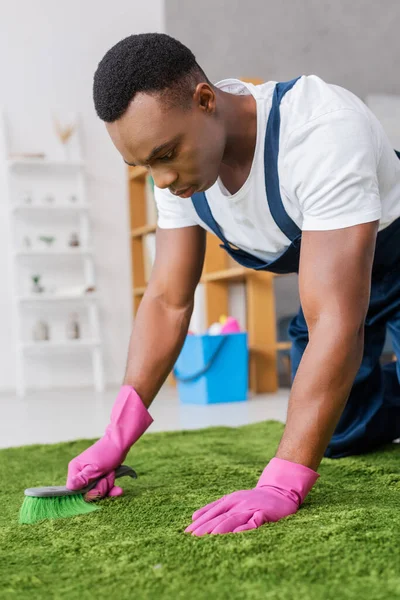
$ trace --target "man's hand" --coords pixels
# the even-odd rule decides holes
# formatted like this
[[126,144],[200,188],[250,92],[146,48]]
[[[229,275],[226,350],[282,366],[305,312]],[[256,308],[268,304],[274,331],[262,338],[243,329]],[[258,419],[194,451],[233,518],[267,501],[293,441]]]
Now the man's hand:
[[115,478],[115,468],[123,462],[123,457],[109,452],[111,444],[106,434],[94,444],[88,448],[78,456],[71,460],[68,466],[67,487],[72,490],[78,490],[85,487],[94,480],[101,477],[100,481],[85,495],[85,499],[89,501],[109,496],[119,496],[123,494],[122,487],[114,486]]
[[268,522],[274,522],[297,512],[304,499],[318,478],[319,474],[302,465],[277,458],[273,458],[264,470],[255,488],[249,490],[237,491],[211,503],[194,513],[192,523],[185,531],[194,535],[234,533],[254,529]]
[[68,467],[67,487],[72,490],[78,490],[85,487],[99,477],[103,477],[87,495],[87,500],[108,495],[115,496],[122,494],[122,489],[114,486],[115,470],[124,460],[130,448],[141,436],[152,423],[152,418],[135,390],[131,386],[125,385],[121,387],[113,407],[110,422],[103,437],[72,460]]

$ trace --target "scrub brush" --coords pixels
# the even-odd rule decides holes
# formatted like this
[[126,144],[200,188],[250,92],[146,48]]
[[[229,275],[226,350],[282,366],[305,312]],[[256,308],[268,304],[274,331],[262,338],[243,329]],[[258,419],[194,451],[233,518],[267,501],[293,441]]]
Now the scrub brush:
[[[19,519],[19,524],[32,524],[38,521],[47,519],[66,518],[95,511],[101,508],[94,503],[85,501],[84,496],[86,493],[96,486],[101,477],[100,477],[84,488],[79,490],[73,491],[64,486],[55,486],[32,488],[25,489],[25,498],[20,510]],[[137,478],[137,474],[133,469],[125,465],[122,465],[115,470],[115,478],[126,476]]]

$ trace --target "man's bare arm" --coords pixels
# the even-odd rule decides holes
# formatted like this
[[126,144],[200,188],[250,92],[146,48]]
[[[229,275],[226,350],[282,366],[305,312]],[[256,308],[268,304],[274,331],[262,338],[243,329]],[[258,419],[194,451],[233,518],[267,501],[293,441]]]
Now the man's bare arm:
[[156,238],[156,256],[150,280],[136,316],[130,342],[124,384],[133,386],[146,406],[149,406],[171,370],[178,356],[186,337],[193,308],[195,290],[200,278],[204,261],[206,233],[199,225],[177,229],[157,229]]
[[374,222],[338,230],[330,231],[303,231],[300,263],[299,284],[301,302],[309,333],[309,342],[298,369],[291,393],[285,430],[277,452],[277,457],[302,464],[316,470],[320,463],[344,408],[362,358],[364,337],[364,323],[369,303],[372,266],[378,223]]

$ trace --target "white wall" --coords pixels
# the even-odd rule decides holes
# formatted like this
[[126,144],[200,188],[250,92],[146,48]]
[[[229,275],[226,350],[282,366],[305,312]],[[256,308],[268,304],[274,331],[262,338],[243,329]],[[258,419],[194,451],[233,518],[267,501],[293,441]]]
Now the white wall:
[[[51,115],[53,110],[60,114],[76,110],[80,114],[83,127],[84,154],[89,172],[89,197],[93,204],[92,216],[98,287],[101,298],[101,319],[103,331],[106,382],[119,383],[123,376],[132,321],[131,288],[125,167],[107,136],[104,126],[95,114],[92,102],[92,78],[97,64],[107,50],[120,39],[133,33],[164,31],[163,0],[119,0],[113,3],[103,0],[71,0],[67,3],[59,3],[49,0],[34,2],[27,0],[9,0],[2,3],[0,23],[0,62],[1,84],[0,105],[4,108],[11,125],[11,141],[13,151],[46,150],[52,143]],[[0,272],[2,292],[0,296],[0,389],[14,388],[15,376],[11,319],[11,295],[8,273],[7,222],[4,216],[4,198],[0,198]],[[90,370],[74,380],[65,368],[65,381],[77,385],[90,382]]]
[[374,94],[369,94],[366,98],[366,103],[375,114],[380,121],[386,132],[394,148],[400,152],[400,95]]

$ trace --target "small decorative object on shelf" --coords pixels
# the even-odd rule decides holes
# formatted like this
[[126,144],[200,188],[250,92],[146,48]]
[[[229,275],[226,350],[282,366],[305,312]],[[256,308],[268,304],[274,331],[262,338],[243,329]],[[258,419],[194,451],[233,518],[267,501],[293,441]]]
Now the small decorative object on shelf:
[[35,325],[33,329],[33,340],[36,341],[47,341],[50,339],[50,335],[49,326],[45,321],[38,321]]
[[32,203],[32,192],[28,191],[24,191],[21,195],[21,203],[25,205],[31,205]]
[[76,247],[80,246],[80,241],[79,236],[76,232],[72,232],[74,233],[71,233],[68,243],[68,246],[72,247]]
[[14,160],[22,160],[31,159],[35,160],[40,159],[44,159],[46,155],[42,152],[22,152],[18,153],[10,153],[9,155],[9,159]]
[[42,236],[44,235],[40,236],[39,235],[38,239],[43,242],[49,247],[52,245],[56,238],[53,236]]
[[55,199],[55,196],[51,194],[47,194],[44,198],[44,202],[48,204],[50,204],[54,203]]
[[80,330],[79,317],[77,313],[71,313],[68,320],[67,325],[66,331],[67,339],[71,340],[76,339],[80,339]]
[[69,201],[72,203],[77,203],[78,201],[78,196],[75,194],[71,194],[69,197]]
[[28,249],[32,247],[32,242],[30,237],[29,236],[25,235],[23,239],[23,243],[22,244],[24,248]]
[[56,117],[53,118],[55,131],[58,138],[62,144],[64,149],[65,156],[65,160],[70,160],[69,149],[69,141],[74,132],[76,127],[74,123],[69,123],[63,126]]
[[43,293],[45,289],[40,283],[41,277],[41,275],[34,275],[33,277],[32,275],[32,280],[33,284],[31,289],[32,293]]
[[94,286],[89,286],[85,289],[85,293],[92,293],[96,291],[96,287]]

